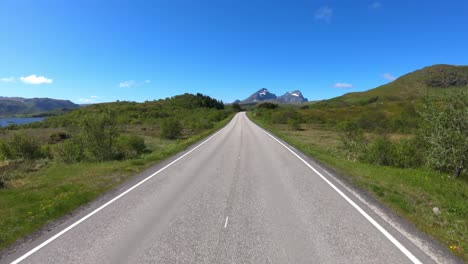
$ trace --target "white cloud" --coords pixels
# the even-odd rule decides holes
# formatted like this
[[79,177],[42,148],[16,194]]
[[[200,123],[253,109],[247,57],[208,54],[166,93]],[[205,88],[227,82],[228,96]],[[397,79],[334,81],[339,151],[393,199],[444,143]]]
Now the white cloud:
[[90,103],[94,101],[93,99],[87,98],[79,98],[78,101],[82,103]]
[[369,6],[374,9],[378,9],[378,8],[382,7],[382,3],[378,2],[374,2]]
[[135,81],[131,80],[132,81],[124,81],[119,83],[119,87],[122,88],[129,88],[135,85]]
[[47,78],[43,76],[37,76],[33,74],[34,75],[32,75],[25,77],[20,77],[20,79],[23,83],[30,84],[50,84],[54,81],[51,79]]
[[388,80],[392,81],[396,79],[396,77],[389,73],[385,73],[381,76],[384,78]]
[[13,77],[5,77],[0,79],[2,82],[8,82],[6,83],[13,82],[15,81],[15,78]]
[[151,80],[145,80],[141,82],[139,82],[132,80],[128,80],[130,81],[124,81],[119,83],[119,87],[122,88],[128,88],[142,86],[142,85],[151,83]]
[[79,97],[78,102],[86,104],[94,103],[98,103],[97,102],[100,97],[98,96],[92,95],[94,96],[91,96],[87,98],[80,98]]
[[323,6],[316,10],[315,15],[315,19],[318,20],[322,20],[328,22],[330,22],[333,14],[333,10],[329,7],[327,6]]
[[335,83],[333,86],[333,87],[338,88],[352,88],[353,86],[353,85],[348,83],[344,83],[338,82],[339,83]]

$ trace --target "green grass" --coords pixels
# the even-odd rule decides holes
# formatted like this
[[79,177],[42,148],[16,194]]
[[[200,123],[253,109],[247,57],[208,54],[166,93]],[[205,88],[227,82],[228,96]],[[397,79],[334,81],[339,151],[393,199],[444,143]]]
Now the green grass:
[[[375,198],[412,223],[418,228],[448,247],[454,254],[460,256],[464,261],[468,261],[468,182],[463,179],[453,179],[449,175],[425,169],[405,169],[373,165],[345,160],[336,155],[335,148],[338,144],[338,132],[324,130],[318,126],[303,124],[303,131],[289,131],[285,125],[269,125],[256,118],[249,112],[249,117],[258,124],[267,129],[303,152],[313,157],[346,177],[356,186],[371,193]],[[435,206],[441,209],[440,215],[435,215],[432,210]]]
[[153,151],[139,159],[119,161],[67,164],[52,162],[37,171],[27,173],[22,177],[16,178],[9,183],[13,187],[0,190],[0,249],[7,247],[17,240],[38,230],[49,222],[62,217],[78,207],[95,199],[102,194],[120,184],[137,173],[162,160],[183,150],[224,126],[234,115],[230,115],[229,117],[218,123],[210,130],[201,130],[184,139],[175,141],[161,140],[148,135],[145,137]]

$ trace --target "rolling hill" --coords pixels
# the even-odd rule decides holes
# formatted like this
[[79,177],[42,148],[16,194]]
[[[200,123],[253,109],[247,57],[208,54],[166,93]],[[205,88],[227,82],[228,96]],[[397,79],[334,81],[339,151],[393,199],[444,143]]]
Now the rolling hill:
[[68,100],[62,100],[47,98],[32,98],[30,99],[18,97],[0,97],[0,116],[5,117],[21,115],[41,114],[47,112],[54,110],[69,110],[78,108],[81,105],[75,104]]
[[428,94],[441,93],[448,89],[456,89],[464,88],[468,89],[468,66],[464,66],[444,65],[440,64],[427,67],[407,74],[399,78],[392,82],[364,92],[355,92],[327,100],[322,101],[315,105],[317,107],[345,107],[355,105],[364,105],[376,102],[407,101],[418,99]]

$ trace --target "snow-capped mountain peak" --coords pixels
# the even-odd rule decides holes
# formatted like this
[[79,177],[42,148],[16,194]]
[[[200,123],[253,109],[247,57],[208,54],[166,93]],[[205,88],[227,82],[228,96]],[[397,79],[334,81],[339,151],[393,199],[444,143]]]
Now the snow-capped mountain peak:
[[277,100],[283,103],[294,103],[305,102],[309,101],[307,99],[303,97],[302,93],[298,90],[294,90],[286,93],[283,95],[277,98]]
[[307,102],[307,99],[303,97],[302,93],[298,90],[290,91],[283,95],[278,97],[274,94],[270,92],[266,88],[262,88],[244,100],[239,102],[242,104],[246,104],[255,103],[263,101],[276,101],[282,103],[292,103]]
[[266,95],[268,91],[266,90],[262,90],[259,94],[259,95],[264,96]]
[[301,91],[292,91],[288,93],[290,94],[290,95],[298,97],[303,95],[299,92]]

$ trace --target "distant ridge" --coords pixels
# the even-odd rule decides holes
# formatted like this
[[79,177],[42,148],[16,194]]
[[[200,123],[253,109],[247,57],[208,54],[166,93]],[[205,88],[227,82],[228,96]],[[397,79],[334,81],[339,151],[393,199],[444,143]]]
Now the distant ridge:
[[259,102],[268,101],[280,103],[296,103],[307,102],[308,100],[307,99],[303,97],[302,93],[298,90],[290,91],[279,97],[272,93],[266,88],[262,88],[245,99],[241,101],[237,100],[236,103],[245,104],[255,104]]
[[68,110],[75,109],[81,106],[68,100],[63,100],[47,98],[32,98],[10,97],[0,97],[0,116],[6,117],[9,116],[23,115],[38,114],[54,110]]

